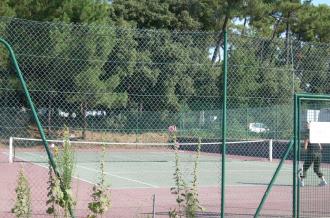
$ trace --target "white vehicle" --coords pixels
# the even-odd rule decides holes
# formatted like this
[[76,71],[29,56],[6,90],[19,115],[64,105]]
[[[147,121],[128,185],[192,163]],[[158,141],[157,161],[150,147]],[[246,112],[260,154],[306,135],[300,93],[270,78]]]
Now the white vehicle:
[[260,133],[261,133],[269,131],[269,129],[265,124],[261,123],[250,123],[249,125],[249,129],[251,132]]

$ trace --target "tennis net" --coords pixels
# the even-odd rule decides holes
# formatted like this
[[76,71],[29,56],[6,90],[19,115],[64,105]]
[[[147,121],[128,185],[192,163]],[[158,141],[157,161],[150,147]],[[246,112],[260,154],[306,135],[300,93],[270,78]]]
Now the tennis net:
[[[101,160],[108,162],[163,162],[174,161],[173,155],[175,143],[171,142],[165,143],[151,143],[143,142],[139,143],[129,142],[113,142],[91,141],[69,140],[70,143],[75,153],[76,162],[97,162]],[[48,160],[41,139],[32,138],[10,137],[9,144],[8,160],[10,163],[19,161],[38,162],[47,162]],[[242,158],[246,160],[258,158],[269,159],[271,162],[273,158],[273,140],[252,140],[248,141],[237,141],[227,142],[227,154],[231,157]],[[200,148],[201,154],[200,161],[205,162],[219,161],[221,150],[221,142],[215,141],[213,142],[200,142]],[[177,144],[181,161],[194,161],[194,155],[198,147],[198,142],[177,142]],[[51,149],[63,147],[64,140],[48,140]],[[104,147],[105,156],[101,155]]]

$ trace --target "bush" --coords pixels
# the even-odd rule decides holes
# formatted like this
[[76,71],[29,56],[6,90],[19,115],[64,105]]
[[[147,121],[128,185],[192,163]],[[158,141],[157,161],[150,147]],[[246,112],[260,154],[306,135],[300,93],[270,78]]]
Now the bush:
[[69,130],[66,130],[64,136],[65,134],[63,146],[64,147],[54,146],[53,151],[55,162],[57,164],[57,168],[59,173],[59,177],[53,174],[52,169],[50,168],[48,185],[49,184],[48,191],[49,189],[48,195],[47,193],[48,198],[47,205],[51,205],[47,210],[47,214],[53,214],[55,218],[58,212],[57,210],[57,206],[61,207],[64,211],[64,217],[69,217],[70,211],[75,204],[72,194],[72,179],[74,167],[74,152],[68,138],[69,134]]
[[105,184],[104,161],[105,149],[103,146],[103,153],[102,158],[100,164],[100,181],[96,184],[93,187],[93,192],[91,196],[93,201],[88,204],[88,208],[90,209],[91,213],[88,217],[89,218],[94,218],[98,217],[99,214],[101,218],[102,216],[111,206],[111,202],[109,193],[107,191],[108,187],[110,187]]
[[14,208],[12,208],[12,212],[14,213],[17,218],[28,218],[32,217],[31,195],[31,193],[28,181],[24,174],[23,169],[22,167],[19,172],[17,188],[15,189],[16,193],[16,202]]

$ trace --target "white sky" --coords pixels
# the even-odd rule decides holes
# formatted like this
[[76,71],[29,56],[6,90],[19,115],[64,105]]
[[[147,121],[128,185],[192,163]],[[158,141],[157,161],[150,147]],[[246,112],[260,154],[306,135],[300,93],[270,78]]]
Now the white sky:
[[330,5],[330,0],[314,0],[311,2],[315,5],[322,4],[326,4]]

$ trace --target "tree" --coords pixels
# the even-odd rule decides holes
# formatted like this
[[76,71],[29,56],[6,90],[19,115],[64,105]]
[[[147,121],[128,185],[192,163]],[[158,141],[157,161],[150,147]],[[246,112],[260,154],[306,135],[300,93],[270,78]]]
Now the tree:
[[330,35],[328,31],[326,31],[329,27],[329,22],[330,18],[329,15],[330,11],[330,7],[326,5],[315,6],[313,5],[309,5],[302,8],[297,15],[297,22],[292,28],[294,34],[298,40],[304,41],[308,41],[313,42],[311,41],[322,42],[330,42]]
[[[8,80],[8,73],[6,72],[10,64],[8,52],[3,46],[0,46],[0,70],[1,74],[0,79],[1,81],[5,81]],[[4,0],[0,2],[0,16],[6,16],[10,17],[11,16],[15,16],[15,11],[11,8],[9,4],[9,0]],[[0,26],[0,32],[1,33],[5,32],[8,22],[8,20],[2,20],[3,23]],[[4,36],[5,35],[1,34],[0,33],[1,37],[2,39]],[[0,92],[1,94],[2,92],[2,91]],[[9,81],[5,82],[6,83]]]
[[125,93],[120,94],[120,93],[113,92],[120,83],[120,79],[117,74],[105,80],[101,80],[101,69],[96,67],[87,69],[76,76],[74,82],[75,86],[78,91],[77,93],[72,95],[69,100],[71,102],[78,103],[80,106],[80,112],[82,116],[83,122],[83,138],[86,138],[86,130],[88,126],[87,119],[87,111],[94,108],[98,106],[103,106],[110,109],[117,107],[124,106],[127,101],[127,97]]
[[[67,94],[72,92],[78,92],[86,89],[78,90],[85,85],[83,80],[79,85],[76,77],[83,78],[85,81],[92,73],[91,77],[95,78],[99,76],[99,80],[108,83],[101,78],[103,66],[113,46],[113,30],[102,25],[110,23],[109,16],[109,5],[107,1],[99,0],[95,1],[83,0],[77,0],[47,1],[37,0],[33,2],[26,0],[15,4],[12,0],[12,5],[21,18],[82,23],[86,25],[78,25],[59,23],[55,23],[52,26],[47,23],[36,23],[28,26],[26,21],[19,20],[11,22],[10,26],[7,31],[8,37],[14,47],[23,49],[19,58],[23,73],[29,78],[28,83],[30,89],[47,90],[47,96],[41,92],[32,92],[34,101],[38,107],[48,107],[48,121],[49,131],[52,121],[53,111],[54,105],[60,105],[67,108],[72,107],[76,104],[80,105],[84,128],[86,123],[85,111],[87,106],[94,107],[101,104],[105,100],[87,102],[87,98],[78,98],[79,93],[75,96]],[[100,60],[98,64],[91,65],[93,60]],[[69,74],[65,71],[70,68],[73,73]],[[23,36],[21,40],[17,40],[17,36]],[[60,92],[67,91],[66,95]],[[85,75],[84,79],[80,74]],[[29,53],[29,55],[24,55],[24,53]],[[34,55],[32,59],[30,55]],[[104,88],[100,88],[104,92]]]
[[200,23],[194,19],[191,15],[189,10],[191,5],[193,1],[154,0],[154,1],[145,0],[139,1],[135,0],[131,1],[119,0],[114,0],[111,4],[112,9],[110,15],[111,18],[117,22],[123,20],[127,21],[133,24],[138,28],[144,28],[151,29],[149,28],[165,29],[176,30],[174,29],[187,30],[191,30],[198,29]]
[[7,17],[15,16],[15,12],[11,6],[10,5],[10,0],[2,0],[0,3],[0,16],[9,16]]
[[311,44],[307,43],[309,44],[305,44],[301,50],[302,51],[301,58],[302,59],[300,64],[296,70],[302,80],[301,84],[301,88],[307,92],[316,93],[321,93],[325,94],[329,93],[329,88],[323,84],[328,84],[329,80],[329,56],[328,49],[329,49],[327,45],[319,44]]

